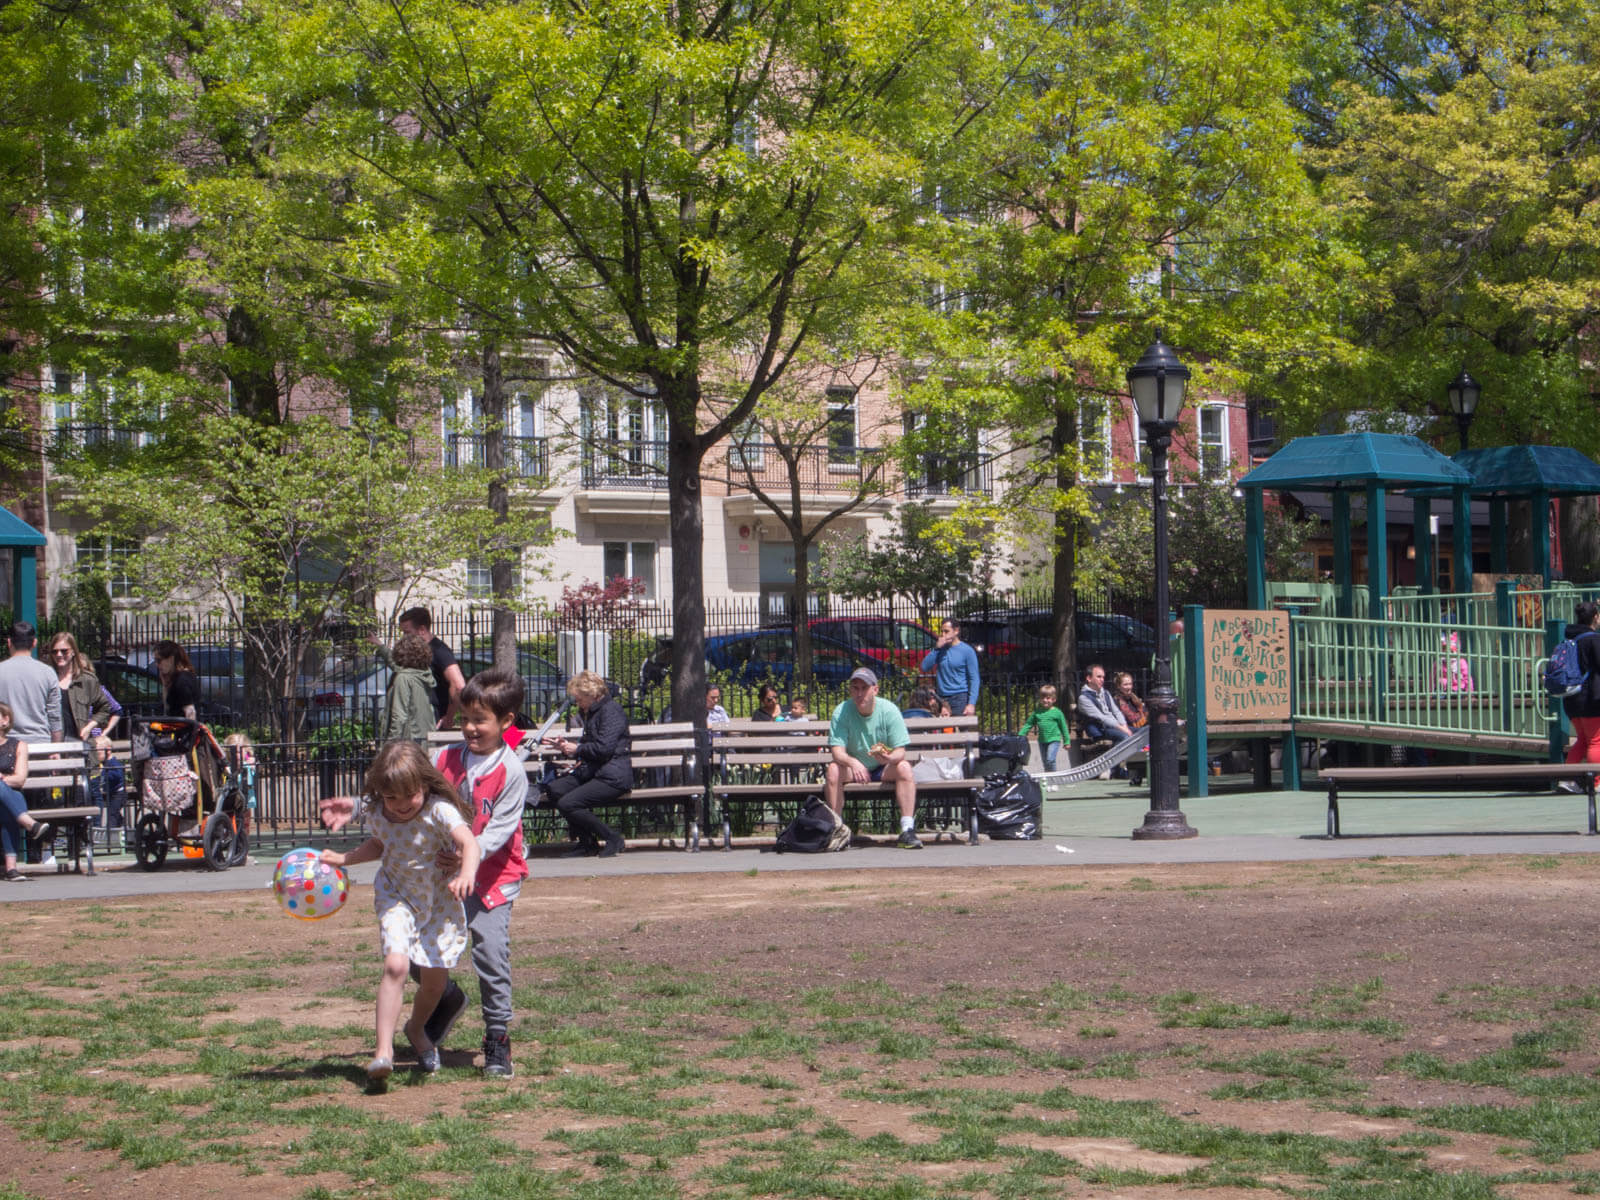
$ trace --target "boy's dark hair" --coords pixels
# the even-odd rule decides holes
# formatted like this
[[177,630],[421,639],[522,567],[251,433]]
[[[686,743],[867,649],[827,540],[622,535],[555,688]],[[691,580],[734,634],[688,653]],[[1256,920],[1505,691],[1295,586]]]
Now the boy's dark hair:
[[395,666],[421,669],[430,668],[432,663],[432,650],[428,639],[419,634],[413,633],[401,636],[395,643],[392,650],[392,656]]
[[911,694],[909,707],[932,711],[934,702],[937,698],[937,694],[932,687],[925,685],[920,685]]
[[498,717],[516,714],[524,700],[524,689],[522,681],[516,673],[497,668],[490,668],[475,675],[467,682],[460,695],[460,704],[463,709],[473,704],[482,704]]
[[416,606],[402,612],[398,618],[398,622],[409,623],[423,629],[431,630],[431,614],[426,607]]
[[1593,601],[1582,601],[1577,604],[1575,611],[1575,623],[1581,626],[1588,626],[1592,624],[1596,616],[1600,611],[1600,605]]
[[19,620],[13,623],[9,632],[9,644],[16,649],[31,649],[35,644],[37,635],[35,627],[31,623]]

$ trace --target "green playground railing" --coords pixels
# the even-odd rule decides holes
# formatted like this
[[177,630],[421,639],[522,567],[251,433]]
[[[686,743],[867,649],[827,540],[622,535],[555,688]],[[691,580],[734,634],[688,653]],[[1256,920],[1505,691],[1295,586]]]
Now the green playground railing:
[[1396,588],[1385,603],[1386,613],[1396,619],[1425,623],[1485,625],[1510,625],[1522,628],[1542,629],[1547,620],[1572,621],[1574,608],[1579,601],[1600,599],[1600,584],[1579,584],[1559,582],[1547,588],[1504,587],[1495,592],[1421,594],[1411,588]]
[[1546,654],[1543,628],[1396,619],[1384,621],[1296,613],[1291,618],[1295,661],[1293,713],[1296,721],[1327,721],[1456,734],[1498,734],[1547,740],[1554,715],[1539,683],[1538,668]]

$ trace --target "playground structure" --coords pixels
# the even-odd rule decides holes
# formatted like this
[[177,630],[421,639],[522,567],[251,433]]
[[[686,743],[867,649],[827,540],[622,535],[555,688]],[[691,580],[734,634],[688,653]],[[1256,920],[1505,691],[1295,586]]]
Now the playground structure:
[[[1219,737],[1250,741],[1263,785],[1269,736],[1282,736],[1283,787],[1299,789],[1303,740],[1312,739],[1557,760],[1568,737],[1567,719],[1541,688],[1539,672],[1581,599],[1600,599],[1600,584],[1577,585],[1552,579],[1548,505],[1552,497],[1600,495],[1600,466],[1567,447],[1510,447],[1464,452],[1450,460],[1416,438],[1368,433],[1297,439],[1238,482],[1246,494],[1249,611],[1287,610],[1288,705],[1274,719],[1239,722],[1206,707],[1205,673],[1218,649],[1206,646],[1204,610],[1185,609],[1183,714],[1189,743],[1189,795],[1205,795],[1208,788],[1205,764]],[[1331,583],[1278,583],[1264,579],[1264,492],[1268,489],[1331,494],[1335,576]],[[1533,571],[1526,577],[1473,581],[1470,507],[1475,498],[1488,503],[1492,562],[1497,575],[1508,575],[1508,504],[1520,500],[1531,503]],[[1389,500],[1398,496],[1411,500],[1419,585],[1390,589],[1387,565]],[[1454,591],[1433,591],[1433,503],[1441,498],[1449,501]],[[1367,547],[1368,583],[1356,585],[1351,499],[1365,499]]]

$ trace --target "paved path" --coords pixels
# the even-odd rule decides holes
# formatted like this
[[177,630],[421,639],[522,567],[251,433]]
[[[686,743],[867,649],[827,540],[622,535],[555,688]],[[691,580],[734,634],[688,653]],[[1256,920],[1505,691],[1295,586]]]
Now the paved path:
[[[779,856],[752,846],[696,853],[639,846],[612,860],[534,858],[530,864],[535,877],[629,876],[643,874],[899,868],[1071,867],[1095,864],[1291,861],[1397,856],[1600,853],[1600,839],[1586,836],[1585,800],[1582,796],[1370,793],[1341,794],[1344,839],[1325,839],[1325,798],[1321,792],[1250,792],[1244,780],[1221,780],[1213,796],[1185,799],[1182,810],[1200,836],[1177,842],[1134,841],[1130,836],[1148,809],[1148,791],[1113,781],[1080,785],[1046,801],[1045,838],[1036,842],[991,842],[975,847],[930,841],[921,852],[898,850],[889,838],[839,854]],[[33,883],[0,885],[0,902],[83,899],[182,892],[228,892],[267,888],[274,863],[269,859],[221,873],[208,872],[194,861],[171,860],[158,871],[144,872],[120,856],[102,860],[95,877],[34,872]],[[370,883],[375,866],[367,864],[352,870],[357,884]]]

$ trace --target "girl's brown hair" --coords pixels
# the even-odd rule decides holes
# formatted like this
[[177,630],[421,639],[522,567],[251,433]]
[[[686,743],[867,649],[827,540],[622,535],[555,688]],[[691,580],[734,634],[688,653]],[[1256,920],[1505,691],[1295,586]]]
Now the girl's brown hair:
[[402,740],[387,743],[377,751],[365,777],[364,788],[370,803],[381,805],[383,797],[409,798],[418,792],[442,798],[454,805],[470,826],[474,816],[470,803],[464,801],[453,785],[414,742]]

